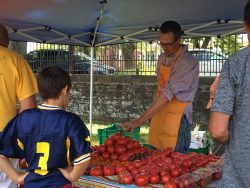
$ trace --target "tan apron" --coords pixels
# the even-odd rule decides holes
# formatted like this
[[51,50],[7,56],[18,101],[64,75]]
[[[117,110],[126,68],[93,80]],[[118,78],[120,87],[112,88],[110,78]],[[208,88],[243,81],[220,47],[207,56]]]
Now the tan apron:
[[[186,102],[182,102],[177,100],[175,96],[171,101],[167,103],[159,113],[153,117],[150,124],[149,133],[149,139],[148,137],[149,144],[157,148],[162,150],[167,148],[168,147],[175,149],[178,137],[178,133],[182,116],[187,104]],[[179,56],[181,49],[181,47],[178,51],[176,56],[171,64],[171,66],[167,66],[162,64],[160,65],[158,81],[158,85],[157,96],[161,95],[161,91],[165,86],[165,85],[169,79],[171,72],[172,68],[176,62]]]

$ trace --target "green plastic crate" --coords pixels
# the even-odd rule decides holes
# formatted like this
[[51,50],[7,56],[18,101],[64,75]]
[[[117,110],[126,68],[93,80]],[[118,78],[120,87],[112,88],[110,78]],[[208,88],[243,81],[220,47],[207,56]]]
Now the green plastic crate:
[[189,147],[189,152],[196,152],[196,153],[208,155],[209,153],[210,146],[210,142],[209,139],[205,147],[196,149],[190,148]]
[[139,127],[135,129],[131,132],[124,132],[121,130],[120,130],[118,125],[117,124],[113,124],[109,127],[104,129],[98,129],[98,134],[99,144],[103,144],[106,139],[115,133],[118,132],[122,133],[123,136],[130,136],[131,138],[139,141],[140,137],[140,127]]
[[145,143],[142,145],[150,149],[156,150],[158,149],[153,146],[149,144]]

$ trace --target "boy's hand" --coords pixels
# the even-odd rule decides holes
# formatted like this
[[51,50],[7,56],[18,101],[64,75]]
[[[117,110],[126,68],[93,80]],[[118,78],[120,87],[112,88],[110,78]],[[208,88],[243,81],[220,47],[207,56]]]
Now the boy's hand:
[[66,168],[58,168],[59,170],[63,175],[66,179],[70,180],[70,173],[73,169],[74,168],[70,165]]
[[17,177],[16,182],[18,184],[24,184],[24,180],[25,178],[29,173],[30,172],[25,172],[27,173],[21,174]]

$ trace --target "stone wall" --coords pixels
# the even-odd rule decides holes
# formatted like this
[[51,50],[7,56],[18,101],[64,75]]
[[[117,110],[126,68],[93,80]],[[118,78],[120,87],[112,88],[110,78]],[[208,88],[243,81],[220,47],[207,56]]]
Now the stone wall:
[[[115,122],[120,123],[132,120],[144,112],[144,111],[152,101],[156,90],[156,77],[152,76],[114,76],[94,75],[93,96],[93,122],[96,123],[108,123],[107,124]],[[83,117],[84,121],[88,123],[89,113],[89,75],[72,75],[73,86],[70,104],[68,110],[72,111]],[[214,78],[201,77],[197,94],[195,99],[193,116],[194,120],[194,125],[198,123],[202,125],[204,130],[206,128],[209,113],[205,109],[206,104],[209,97],[209,87]]]

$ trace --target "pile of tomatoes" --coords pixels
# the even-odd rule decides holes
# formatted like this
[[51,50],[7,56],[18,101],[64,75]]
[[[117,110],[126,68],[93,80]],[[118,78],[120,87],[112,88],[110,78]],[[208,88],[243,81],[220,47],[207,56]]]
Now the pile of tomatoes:
[[106,160],[110,160],[114,162],[117,161],[124,162],[129,161],[133,159],[137,159],[135,157],[137,156],[137,158],[143,158],[142,154],[144,154],[144,156],[151,155],[152,150],[149,149],[144,146],[140,145],[140,143],[136,140],[132,140],[130,136],[125,136],[123,137],[121,133],[117,132],[110,137],[106,139],[103,145],[98,146],[94,146],[93,149],[94,151],[91,156],[92,158],[102,160],[100,161]]
[[[205,176],[199,176],[201,173],[194,174],[197,170],[210,164],[218,160],[218,157],[213,155],[206,155],[194,153],[183,154],[178,152],[174,152],[170,147],[162,151],[158,150],[153,150],[143,147],[138,141],[132,140],[129,136],[123,137],[120,133],[116,133],[109,138],[105,140],[104,145],[96,146],[92,155],[90,166],[87,172],[87,175],[96,176],[109,176],[118,175],[119,181],[122,184],[134,184],[138,186],[144,186],[148,184],[162,184],[167,188],[172,187],[187,187],[204,186],[208,183]],[[211,178],[218,179],[220,178],[222,173],[211,174]],[[142,157],[136,160],[131,161],[134,155],[142,154]]]

